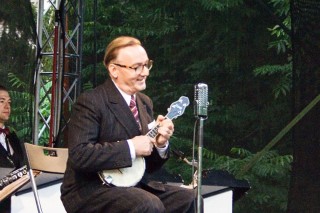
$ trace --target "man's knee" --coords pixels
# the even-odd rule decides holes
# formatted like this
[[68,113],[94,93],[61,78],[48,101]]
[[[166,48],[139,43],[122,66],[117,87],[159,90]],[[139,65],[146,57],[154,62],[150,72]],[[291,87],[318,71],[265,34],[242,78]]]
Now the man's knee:
[[155,197],[150,197],[150,199],[148,200],[146,200],[137,207],[137,212],[150,213],[163,213],[165,212],[165,208],[162,202],[159,198]]

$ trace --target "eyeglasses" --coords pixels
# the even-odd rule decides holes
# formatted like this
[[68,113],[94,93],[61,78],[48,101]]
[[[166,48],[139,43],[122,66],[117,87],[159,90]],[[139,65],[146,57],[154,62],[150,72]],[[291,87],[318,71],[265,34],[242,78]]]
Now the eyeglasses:
[[136,74],[137,73],[138,74],[142,72],[145,66],[148,70],[152,70],[151,69],[153,65],[153,60],[147,60],[149,61],[145,64],[137,65],[136,67],[128,66],[120,64],[114,63],[113,64],[118,66],[121,67],[134,70]]

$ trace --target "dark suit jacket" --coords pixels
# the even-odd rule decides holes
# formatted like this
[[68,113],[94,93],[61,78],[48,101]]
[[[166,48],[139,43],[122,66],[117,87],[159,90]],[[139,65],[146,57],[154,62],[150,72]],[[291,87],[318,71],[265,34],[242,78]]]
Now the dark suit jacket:
[[[15,133],[16,132],[11,132],[9,136],[7,136],[7,138],[14,152],[13,156],[10,157],[8,157],[7,152],[5,148],[1,145],[0,146],[0,167],[17,169],[18,168],[22,167],[24,164],[24,156],[22,148],[22,143],[21,145],[20,141]],[[8,159],[9,158],[10,158],[10,160]]]
[[[91,192],[105,186],[102,186],[102,182],[98,176],[98,172],[104,170],[127,167],[132,166],[132,161],[128,144],[126,140],[148,132],[148,124],[154,120],[153,113],[153,105],[151,99],[142,93],[136,93],[136,100],[142,127],[142,134],[139,130],[139,128],[127,104],[117,89],[112,81],[109,78],[104,84],[99,86],[93,90],[82,94],[74,105],[70,121],[68,125],[68,140],[69,156],[66,170],[61,188],[61,198],[67,211],[79,209],[83,205],[85,205],[85,198],[89,196]],[[151,156],[146,157],[146,172],[152,172],[160,168],[166,160],[161,158],[157,151],[153,151]],[[149,184],[144,179],[145,184]]]
[[[25,165],[25,162],[24,153],[22,149],[22,145],[15,132],[11,132],[9,136],[7,136],[7,140],[9,140],[9,142],[14,152],[13,156],[8,156],[6,149],[1,145],[0,146],[0,169],[3,168],[12,168],[12,170],[18,169],[19,168]],[[11,204],[11,197],[8,197],[0,202],[0,212],[10,212]],[[2,177],[0,177],[0,178],[4,178]]]

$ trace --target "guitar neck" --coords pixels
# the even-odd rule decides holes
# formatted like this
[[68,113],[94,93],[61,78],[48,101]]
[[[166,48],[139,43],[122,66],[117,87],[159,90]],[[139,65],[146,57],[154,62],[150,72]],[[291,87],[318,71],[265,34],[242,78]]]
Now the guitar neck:
[[158,134],[158,130],[160,126],[159,124],[157,125],[149,131],[146,135],[152,138],[155,138]]
[[[160,124],[158,124],[150,130],[146,135],[152,138],[155,138],[158,134],[158,130],[160,126]],[[167,119],[167,115],[166,114],[165,119]]]
[[[185,107],[189,105],[189,100],[187,97],[183,96],[181,96],[178,101],[175,102],[171,104],[167,114],[165,117],[165,119],[174,119],[183,114]],[[160,126],[160,124],[158,124],[150,130],[146,135],[152,138],[155,138],[158,134],[158,130]]]

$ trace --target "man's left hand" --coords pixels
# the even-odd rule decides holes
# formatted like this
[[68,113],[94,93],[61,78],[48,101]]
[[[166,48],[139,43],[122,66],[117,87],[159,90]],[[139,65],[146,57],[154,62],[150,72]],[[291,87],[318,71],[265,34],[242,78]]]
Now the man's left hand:
[[160,126],[158,130],[158,135],[156,138],[155,142],[155,146],[159,148],[162,148],[166,146],[167,142],[173,134],[174,130],[174,125],[172,121],[173,120],[168,119],[165,117],[161,115],[159,115],[156,122],[159,124],[160,124]]

